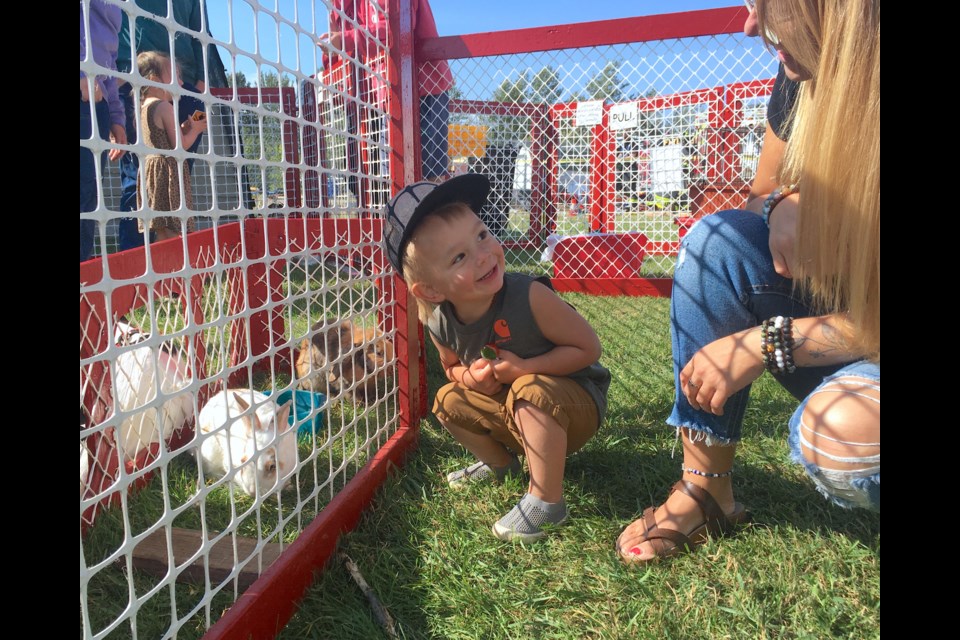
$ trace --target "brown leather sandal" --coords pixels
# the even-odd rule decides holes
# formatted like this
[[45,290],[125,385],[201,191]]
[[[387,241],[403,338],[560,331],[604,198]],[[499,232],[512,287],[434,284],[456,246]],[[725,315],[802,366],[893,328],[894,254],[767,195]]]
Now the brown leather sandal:
[[[647,527],[638,544],[650,542],[656,555],[654,559],[672,557],[690,552],[707,541],[710,536],[719,537],[730,535],[734,532],[737,526],[746,523],[751,516],[742,504],[735,503],[734,511],[728,515],[724,513],[715,500],[707,491],[687,480],[680,480],[672,486],[670,493],[679,490],[694,500],[700,509],[704,519],[702,524],[686,535],[675,530],[658,526],[655,519],[656,506],[645,509],[642,516]],[[633,562],[646,562],[650,560],[639,560]]]

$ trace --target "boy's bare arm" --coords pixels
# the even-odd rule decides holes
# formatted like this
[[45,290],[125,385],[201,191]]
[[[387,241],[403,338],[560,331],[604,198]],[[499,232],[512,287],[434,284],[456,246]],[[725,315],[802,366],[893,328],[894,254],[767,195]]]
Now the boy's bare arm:
[[431,333],[431,338],[438,350],[441,362],[446,376],[449,381],[461,384],[472,389],[491,396],[501,390],[503,384],[495,378],[492,363],[481,359],[467,367],[460,360],[456,353],[444,346],[438,343]]
[[603,350],[598,337],[587,320],[549,288],[539,283],[534,283],[530,290],[530,302],[534,318],[545,337],[557,346],[550,351],[534,358],[523,359],[508,351],[501,350],[500,359],[493,365],[498,381],[508,384],[524,374],[568,375],[598,361]]

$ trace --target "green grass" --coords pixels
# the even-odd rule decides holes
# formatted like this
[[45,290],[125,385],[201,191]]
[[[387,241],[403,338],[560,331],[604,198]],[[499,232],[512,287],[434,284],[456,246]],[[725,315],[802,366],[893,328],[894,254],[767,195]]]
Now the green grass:
[[[289,545],[399,426],[396,392],[389,395],[383,387],[396,388],[393,374],[366,406],[345,400],[324,408],[324,433],[298,441],[300,466],[291,489],[270,497],[258,509],[253,499],[225,483],[209,478],[202,489],[197,486],[200,472],[189,445],[159,469],[145,488],[124,497],[125,509],[115,506],[101,511],[82,543],[81,553],[87,567],[97,566],[116,555],[119,559],[90,573],[86,588],[88,624],[98,634],[135,606],[134,622],[139,638],[160,638],[172,627],[179,627],[179,638],[200,638],[210,622],[215,622],[237,597],[231,579],[211,586],[216,592],[208,606],[201,605],[205,586],[181,583],[160,587],[164,579],[126,566],[126,542],[168,525],[196,530],[225,531],[237,520],[236,535]],[[356,325],[373,326],[377,318],[377,300],[370,280],[347,280],[339,271],[323,266],[289,262],[282,292],[292,300],[284,312],[286,338],[306,335],[309,325],[323,318],[351,318]],[[209,327],[200,331],[206,351],[206,370],[211,379],[221,376],[230,350],[230,332],[221,330],[223,318],[229,314],[229,291],[238,284],[239,270],[229,269],[206,280],[201,307]],[[167,335],[185,329],[183,305],[176,299],[160,296],[150,306],[145,301],[130,314],[130,322],[148,331]],[[290,384],[290,371],[275,370],[255,372],[249,386],[259,390],[282,389]],[[132,637],[131,623],[125,620],[106,637],[118,639]],[[179,348],[184,342],[179,338],[169,339]],[[257,556],[246,559],[256,566]]]
[[[400,637],[457,639],[638,638],[877,638],[880,634],[880,515],[837,509],[819,496],[799,468],[788,462],[786,422],[796,402],[766,375],[755,385],[735,469],[738,498],[752,509],[755,520],[736,537],[711,541],[692,556],[634,569],[620,564],[612,545],[619,532],[647,506],[663,502],[668,487],[679,477],[680,449],[665,421],[673,400],[667,299],[565,295],[595,327],[606,349],[602,361],[613,373],[608,417],[599,434],[568,461],[566,495],[572,519],[539,545],[504,544],[493,537],[489,527],[523,495],[520,481],[453,492],[445,485],[444,474],[473,460],[432,418],[422,421],[420,446],[400,472],[391,477],[355,531],[344,536],[340,547],[354,560],[395,619]],[[321,454],[310,442],[302,443],[296,489],[252,512],[252,499],[215,487],[204,497],[204,518],[212,531],[227,528],[232,512],[248,513],[239,528],[241,534],[290,543],[368,458],[347,459],[352,449],[375,451],[392,429],[377,431],[397,417],[395,398],[367,410],[341,402],[326,415],[330,436]],[[102,513],[82,545],[88,563],[97,563],[119,548],[125,536],[146,532],[164,513],[163,487],[167,487],[169,509],[181,509],[173,525],[199,529],[200,509],[189,505],[198,491],[196,461],[181,454],[147,488],[128,499],[128,522],[115,507]],[[281,638],[384,639],[368,603],[337,560],[320,574]],[[294,299],[287,320],[288,336],[302,335],[310,323],[331,312],[366,320],[375,316],[370,285],[352,284],[326,268],[322,271],[291,269],[285,291]],[[204,587],[177,583],[173,591],[166,586],[140,605],[136,620],[139,638],[161,638],[171,624],[181,624],[177,638],[196,638],[230,606],[235,596],[232,584],[226,584],[207,607],[197,609]],[[96,573],[87,587],[93,630],[100,631],[129,606],[127,567],[117,564]],[[159,578],[133,571],[134,591],[139,598],[159,584]],[[428,353],[430,399],[442,380],[432,344]],[[516,256],[511,268],[537,272],[537,256]],[[130,638],[130,625],[124,622],[109,638]],[[271,387],[270,375],[253,379],[255,388]],[[289,380],[277,371],[272,384],[280,387]],[[378,434],[366,448],[363,431]]]
[[[366,579],[395,618],[400,637],[457,639],[708,638],[880,638],[880,515],[843,510],[826,503],[797,466],[788,463],[786,422],[796,402],[766,375],[755,385],[735,469],[738,498],[750,507],[755,520],[735,537],[713,540],[692,555],[636,569],[620,564],[613,547],[616,536],[644,507],[662,502],[668,487],[679,477],[679,447],[664,421],[673,402],[667,299],[571,297],[567,297],[596,328],[606,349],[603,361],[613,372],[609,416],[600,433],[568,461],[566,493],[572,519],[538,545],[504,544],[493,537],[489,527],[523,495],[520,481],[453,492],[444,483],[444,473],[472,462],[470,456],[431,419],[422,422],[420,447],[401,472],[388,482],[358,528],[343,538],[341,548],[357,562]],[[335,560],[319,576],[281,638],[384,638],[364,597]],[[431,397],[441,379],[433,351],[429,353]]]
[[[162,524],[166,513],[175,513],[171,526],[201,531],[204,523],[210,533],[228,530],[234,517],[238,522],[237,535],[269,542],[289,544],[368,460],[364,443],[356,440],[366,420],[378,425],[396,424],[396,405],[391,402],[381,402],[366,409],[341,402],[324,415],[326,432],[313,441],[302,436],[299,441],[300,468],[292,482],[293,488],[267,498],[257,510],[255,500],[228,484],[209,479],[200,497],[198,464],[188,450],[172,459],[144,489],[127,496],[127,520],[119,508],[104,509],[84,540],[82,550],[88,566],[101,562],[124,545],[124,533],[130,538],[144,534]],[[206,612],[200,604],[204,595],[203,585],[176,583],[173,595],[166,586],[141,603],[135,619],[139,638],[161,638],[173,623],[171,607],[176,609],[181,638],[199,638],[206,629]],[[93,573],[87,586],[87,597],[90,603],[90,626],[97,634],[120,616],[130,604],[127,575],[131,573],[136,598],[143,598],[163,580],[140,570],[129,571],[121,555],[119,562]],[[235,599],[232,580],[212,584],[217,591],[210,606],[211,621],[215,622]],[[131,637],[130,624],[125,621],[109,638]],[[380,434],[369,449],[374,452],[390,434]],[[253,387],[263,388],[267,381],[255,379]],[[246,559],[257,566],[258,558],[254,556]]]

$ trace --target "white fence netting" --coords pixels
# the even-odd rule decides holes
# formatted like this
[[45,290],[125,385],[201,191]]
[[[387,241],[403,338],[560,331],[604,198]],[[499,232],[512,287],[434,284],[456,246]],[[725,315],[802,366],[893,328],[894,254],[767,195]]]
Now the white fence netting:
[[[96,135],[81,138],[81,226],[93,227],[91,260],[80,265],[80,627],[84,638],[200,637],[298,535],[399,427],[394,280],[381,255],[378,201],[387,188],[386,140],[373,123],[384,113],[373,92],[344,84],[347,76],[382,85],[386,78],[363,73],[369,65],[357,51],[336,50],[326,61],[316,43],[333,25],[357,25],[340,2],[131,2],[82,0],[81,27],[89,42],[79,65],[93,96],[127,82],[136,142],[122,147]],[[175,168],[191,160],[192,204],[172,211],[152,200],[147,172],[157,169],[148,156],[171,158]],[[119,253],[122,217],[149,223],[160,215],[172,218],[181,231],[189,220],[194,232]],[[134,65],[116,70],[97,50],[122,15],[134,40]],[[169,132],[173,149],[163,151],[143,129],[142,109],[153,99],[168,103],[177,121]],[[164,44],[175,51],[171,78],[144,77],[137,71],[136,54]],[[198,102],[208,124],[196,149],[185,150],[182,97]],[[106,155],[117,148],[138,159],[131,186],[122,180],[123,166]],[[84,153],[92,170],[93,204],[84,209]],[[198,87],[180,45],[196,53],[203,85]],[[81,118],[95,123],[97,102],[81,101]],[[187,183],[181,173],[172,180],[182,197]],[[197,14],[179,12],[190,4]]]
[[[379,209],[389,196],[391,147],[385,124],[388,44],[369,25],[387,20],[379,4],[323,0],[261,3],[251,0],[137,1],[81,0],[81,28],[93,45],[114,12],[126,16],[135,52],[173,47],[176,63],[168,78],[144,77],[134,65],[116,70],[89,45],[79,67],[93,96],[104,78],[129,85],[130,144],[116,145],[94,133],[84,138],[84,117],[95,132],[96,102],[81,102],[81,234],[92,229],[91,261],[80,264],[80,585],[81,635],[86,638],[199,637],[300,533],[399,426],[398,323],[392,276],[381,254]],[[570,278],[669,277],[679,237],[702,215],[741,204],[755,168],[776,61],[759,43],[733,34],[449,61],[456,86],[450,91],[449,172],[485,172],[494,187],[482,217],[508,248],[509,268]],[[188,160],[193,204],[173,210],[149,202],[146,157],[160,154],[180,168]],[[195,148],[183,148],[188,128],[162,129],[175,144],[161,152],[144,134],[141,109],[151,98],[169,102],[176,122],[201,110],[207,127]],[[194,232],[113,255],[147,237],[136,225],[164,217]],[[93,203],[84,206],[84,166],[92,167]],[[323,34],[348,31],[354,36],[335,43]],[[173,178],[181,196],[187,185],[182,172]],[[121,148],[128,153],[119,163],[106,155]],[[182,50],[194,51],[193,67]]]
[[[737,34],[696,37],[449,61],[456,81],[451,105],[450,148],[452,172],[477,171],[490,175],[494,193],[484,214],[488,224],[511,248],[516,267],[567,277],[605,277],[669,276],[679,236],[700,216],[742,204],[752,180],[765,126],[765,107],[776,71],[776,59],[756,40]],[[616,267],[598,270],[582,263],[558,273],[540,259],[548,237],[598,233],[643,234],[646,251],[639,259],[611,255]],[[633,240],[616,246],[636,246]],[[591,243],[591,251],[604,244]]]

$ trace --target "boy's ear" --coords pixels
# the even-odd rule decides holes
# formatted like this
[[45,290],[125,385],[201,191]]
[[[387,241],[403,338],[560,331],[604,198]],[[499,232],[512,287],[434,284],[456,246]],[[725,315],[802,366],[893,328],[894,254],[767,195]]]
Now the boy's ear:
[[421,282],[416,282],[409,287],[412,294],[417,298],[433,304],[438,304],[444,301],[445,297],[439,292],[427,283]]

